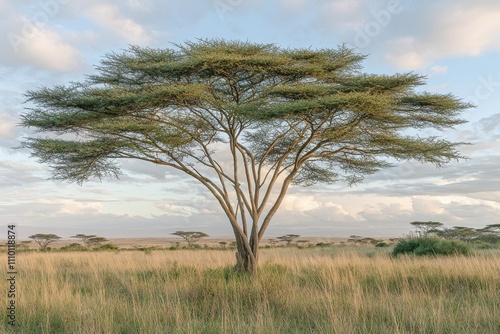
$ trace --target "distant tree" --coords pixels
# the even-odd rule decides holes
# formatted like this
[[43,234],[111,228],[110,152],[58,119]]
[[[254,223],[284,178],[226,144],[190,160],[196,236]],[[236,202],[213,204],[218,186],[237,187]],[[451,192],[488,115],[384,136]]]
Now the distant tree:
[[487,243],[494,244],[499,244],[500,242],[500,224],[493,224],[489,225],[485,226],[487,227],[481,229],[477,229],[478,235],[476,239]]
[[280,241],[284,241],[286,242],[286,246],[289,246],[293,240],[300,237],[300,235],[292,234],[286,234],[288,235],[284,235],[276,238],[279,239]]
[[454,226],[456,227],[453,227],[455,239],[458,239],[464,241],[469,241],[473,240],[478,237],[479,233],[476,229],[468,227],[458,226]]
[[222,248],[226,249],[227,242],[223,241],[220,241],[219,244],[220,244]]
[[366,237],[361,240],[361,243],[366,244],[372,244],[374,245],[380,242],[381,241],[373,238],[367,237]]
[[29,249],[29,245],[30,245],[32,241],[22,241],[16,246],[20,249],[18,250],[27,250]]
[[351,235],[347,241],[349,243],[353,243],[355,245],[362,244],[363,242],[364,237],[356,235]]
[[417,228],[417,232],[422,236],[427,235],[430,233],[437,232],[439,227],[443,226],[443,224],[439,222],[428,221],[426,222],[416,221],[409,223],[412,225]]
[[269,244],[272,246],[276,245],[279,241],[279,240],[272,238],[268,240]]
[[296,242],[297,244],[301,244],[303,246],[308,242],[310,241],[308,240],[297,240]]
[[489,233],[495,233],[500,234],[500,224],[490,224],[492,225],[487,225],[485,228],[481,229],[481,231]]
[[431,94],[420,89],[426,77],[412,73],[385,75],[362,73],[362,63],[365,57],[344,46],[337,49],[283,48],[276,45],[214,39],[190,42],[168,49],[155,49],[133,46],[122,53],[109,53],[97,67],[97,72],[82,82],[41,88],[27,93],[29,105],[20,125],[34,128],[34,136],[25,140],[21,146],[30,150],[34,158],[53,167],[53,179],[79,182],[121,174],[119,162],[125,159],[136,159],[160,166],[194,179],[212,195],[226,215],[237,242],[239,268],[250,273],[256,269],[260,242],[293,184],[307,186],[319,183],[331,184],[340,181],[353,186],[366,176],[393,166],[393,161],[415,160],[440,166],[462,157],[456,149],[462,144],[427,135],[426,129],[441,131],[465,122],[458,117],[462,110],[472,106],[449,94]]
[[90,247],[89,240],[89,239],[97,237],[96,235],[91,235],[79,234],[74,235],[76,236],[71,236],[71,238],[75,238],[79,239],[83,242],[86,247]]
[[104,243],[108,241],[109,240],[103,237],[90,237],[92,238],[88,238],[87,241],[88,247],[96,249],[102,247]]
[[48,245],[62,238],[54,234],[36,234],[28,237],[29,238],[34,240],[39,246],[40,247],[40,251],[44,251],[46,250]]
[[460,226],[455,226],[452,228],[444,228],[435,232],[438,237],[449,240],[454,240],[471,241],[475,239],[480,235],[479,231],[473,228]]
[[195,231],[178,231],[174,233],[172,233],[172,234],[180,237],[187,241],[189,249],[190,248],[192,248],[194,244],[200,240],[200,239],[205,237],[209,237],[209,235],[203,232]]
[[451,240],[456,239],[456,230],[452,228],[443,228],[441,229],[434,234],[439,237],[447,240]]

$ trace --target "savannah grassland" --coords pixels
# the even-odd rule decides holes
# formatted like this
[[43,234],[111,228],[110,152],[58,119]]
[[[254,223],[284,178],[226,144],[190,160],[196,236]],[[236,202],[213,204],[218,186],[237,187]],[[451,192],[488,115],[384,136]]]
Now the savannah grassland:
[[335,246],[328,248],[286,248],[262,249],[260,268],[252,278],[231,270],[235,260],[233,250],[192,250],[118,251],[47,253],[36,252],[18,253],[16,261],[19,273],[17,279],[17,325],[14,332],[4,321],[0,333],[73,333],[90,334],[105,333],[142,334],[165,333],[382,333],[500,333],[500,250],[481,250],[470,256],[426,258],[406,257],[391,258],[389,248]]

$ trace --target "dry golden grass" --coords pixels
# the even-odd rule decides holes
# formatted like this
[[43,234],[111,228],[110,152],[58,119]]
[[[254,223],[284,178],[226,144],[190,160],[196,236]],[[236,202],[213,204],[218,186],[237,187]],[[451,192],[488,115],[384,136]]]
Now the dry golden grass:
[[[286,248],[263,250],[259,272],[251,278],[233,271],[234,251],[202,250],[57,253],[18,253],[18,318],[17,333],[199,333],[481,333],[500,333],[500,257],[498,251],[485,252],[469,257],[419,258],[405,257],[392,259],[386,250],[378,250],[372,247],[334,247],[326,249],[308,249]],[[8,332],[10,327],[4,324],[3,331]]]

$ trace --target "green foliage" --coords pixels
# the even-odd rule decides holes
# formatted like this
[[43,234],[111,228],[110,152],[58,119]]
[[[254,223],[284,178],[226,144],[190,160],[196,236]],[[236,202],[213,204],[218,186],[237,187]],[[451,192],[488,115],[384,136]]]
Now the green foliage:
[[99,246],[99,250],[118,250],[119,248],[118,246],[111,243],[109,243]]
[[456,241],[442,240],[436,237],[419,237],[417,238],[410,238],[399,241],[395,247],[392,254],[395,256],[403,254],[412,254],[420,256],[429,255],[470,255],[470,248],[464,244]]
[[494,245],[500,245],[500,234],[482,233],[475,239],[475,241],[479,241],[487,243]]
[[84,251],[88,250],[86,247],[78,243],[71,243],[71,244],[60,248],[61,251]]
[[104,243],[108,241],[109,240],[103,237],[98,237],[92,236],[94,237],[91,237],[86,240],[86,244],[90,247],[96,249],[98,249],[103,246]]
[[428,221],[426,222],[417,221],[409,223],[414,226],[418,229],[420,235],[426,235],[430,233],[436,232],[443,224],[439,222]]
[[379,242],[375,244],[375,247],[389,247],[390,245],[388,243],[384,242]]

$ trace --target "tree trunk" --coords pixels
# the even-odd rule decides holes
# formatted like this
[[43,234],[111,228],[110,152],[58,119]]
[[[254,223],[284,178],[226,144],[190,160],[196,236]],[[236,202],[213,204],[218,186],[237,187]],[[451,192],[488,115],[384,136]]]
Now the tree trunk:
[[249,252],[245,247],[242,240],[237,237],[236,239],[237,247],[236,257],[237,265],[237,269],[243,272],[251,274],[255,273],[257,268],[258,260],[258,247],[251,247],[253,251]]

